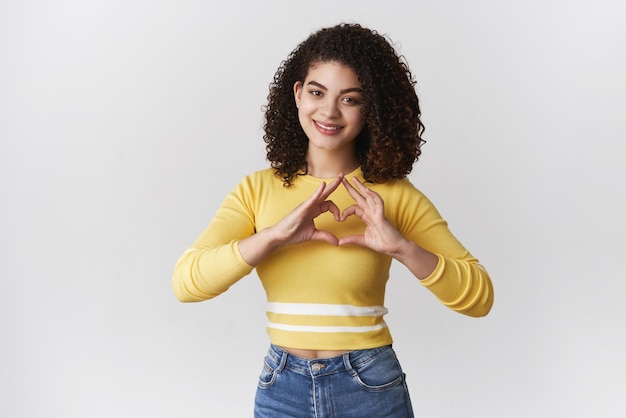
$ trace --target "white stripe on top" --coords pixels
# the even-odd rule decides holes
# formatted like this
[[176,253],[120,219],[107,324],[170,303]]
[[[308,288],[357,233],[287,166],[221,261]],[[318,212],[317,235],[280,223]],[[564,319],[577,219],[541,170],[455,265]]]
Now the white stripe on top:
[[378,317],[387,314],[388,310],[383,306],[370,306],[362,307],[344,304],[323,304],[301,303],[268,302],[267,311],[278,314],[301,315],[324,316],[338,316],[347,317],[370,316]]
[[272,328],[286,331],[297,332],[306,332],[329,333],[359,333],[373,331],[387,327],[387,323],[383,323],[371,326],[360,326],[356,327],[344,326],[311,326],[291,325],[268,322],[268,328]]

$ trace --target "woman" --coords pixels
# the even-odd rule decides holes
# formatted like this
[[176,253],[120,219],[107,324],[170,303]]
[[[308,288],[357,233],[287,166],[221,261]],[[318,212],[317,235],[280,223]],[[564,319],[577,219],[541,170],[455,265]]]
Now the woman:
[[486,316],[494,300],[490,276],[452,234],[432,203],[406,179],[421,152],[423,126],[411,71],[386,38],[357,24],[344,24],[318,31],[300,44],[280,66],[272,83],[265,113],[265,140],[270,168],[249,175],[228,195],[209,226],[177,262],[173,279],[174,292],[179,300],[191,303],[216,297],[255,268],[267,294],[268,328],[271,343],[258,384],[255,406],[255,417],[413,417],[404,375],[391,346],[392,338],[385,321],[384,294],[392,259],[398,260],[447,307],[470,316]]

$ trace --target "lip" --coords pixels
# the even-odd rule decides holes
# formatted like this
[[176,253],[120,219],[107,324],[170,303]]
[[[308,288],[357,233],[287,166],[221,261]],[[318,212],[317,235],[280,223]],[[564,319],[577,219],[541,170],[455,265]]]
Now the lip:
[[343,126],[335,124],[329,123],[325,123],[314,120],[313,119],[313,123],[317,130],[321,133],[327,135],[334,135],[341,131],[342,128],[343,130]]

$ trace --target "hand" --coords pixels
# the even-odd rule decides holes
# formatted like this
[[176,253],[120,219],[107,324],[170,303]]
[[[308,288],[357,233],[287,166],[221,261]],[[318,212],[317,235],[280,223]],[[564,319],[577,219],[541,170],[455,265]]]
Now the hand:
[[275,235],[278,242],[283,245],[293,244],[297,244],[313,240],[324,241],[337,246],[339,242],[338,237],[327,231],[317,229],[314,223],[314,219],[324,212],[331,212],[336,221],[340,221],[340,210],[332,200],[326,199],[334,192],[344,179],[343,173],[336,178],[330,184],[322,183],[316,191],[305,201],[297,207],[284,218],[272,227],[272,231]]
[[363,234],[357,234],[345,236],[339,239],[339,245],[345,245],[350,244],[363,246],[378,252],[393,255],[397,252],[406,240],[400,233],[384,216],[384,203],[380,195],[366,187],[355,177],[353,181],[356,188],[346,179],[342,179],[342,183],[350,195],[354,199],[355,204],[345,209],[341,216],[341,222],[345,221],[348,217],[354,215],[360,218],[365,223],[366,228]]

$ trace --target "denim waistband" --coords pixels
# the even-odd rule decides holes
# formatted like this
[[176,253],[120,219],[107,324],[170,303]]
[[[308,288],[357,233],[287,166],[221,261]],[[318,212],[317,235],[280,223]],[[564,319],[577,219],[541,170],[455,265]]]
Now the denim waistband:
[[290,354],[279,346],[271,344],[267,354],[277,363],[277,370],[288,369],[296,373],[315,377],[345,371],[351,372],[363,364],[368,362],[375,358],[381,353],[393,347],[390,345],[369,349],[351,351],[337,357],[316,359],[309,359],[300,357]]

